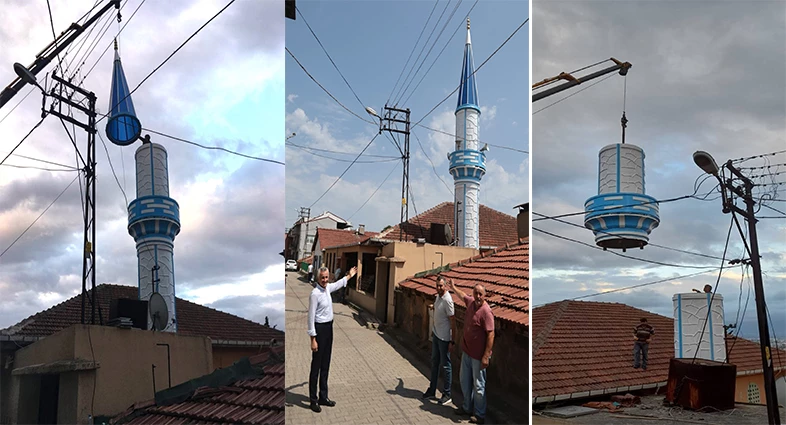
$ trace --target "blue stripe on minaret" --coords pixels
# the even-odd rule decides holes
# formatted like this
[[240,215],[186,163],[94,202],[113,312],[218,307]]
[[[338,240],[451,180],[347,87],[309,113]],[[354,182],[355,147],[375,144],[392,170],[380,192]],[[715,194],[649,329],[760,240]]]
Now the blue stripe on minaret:
[[173,256],[174,248],[171,253],[171,279],[172,283],[173,301],[173,313],[172,317],[176,319],[173,324],[175,332],[177,331],[177,322],[176,317],[177,319],[176,308],[176,288],[175,281],[174,260]]
[[150,149],[150,153],[151,175],[151,195],[155,195],[155,181],[154,177],[155,171],[154,173],[153,148],[153,144],[151,143],[149,145]]

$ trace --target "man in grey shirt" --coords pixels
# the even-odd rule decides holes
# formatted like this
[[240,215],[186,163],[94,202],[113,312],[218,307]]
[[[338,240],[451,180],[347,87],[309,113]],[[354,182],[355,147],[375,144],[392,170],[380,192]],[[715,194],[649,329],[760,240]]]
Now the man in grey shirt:
[[437,277],[436,285],[437,295],[433,307],[434,311],[433,316],[431,371],[430,386],[423,395],[423,398],[435,399],[440,367],[445,371],[445,380],[444,385],[439,403],[444,405],[451,402],[452,369],[450,352],[454,342],[452,337],[456,336],[454,314],[454,305],[452,297],[447,289],[447,279],[441,275]]

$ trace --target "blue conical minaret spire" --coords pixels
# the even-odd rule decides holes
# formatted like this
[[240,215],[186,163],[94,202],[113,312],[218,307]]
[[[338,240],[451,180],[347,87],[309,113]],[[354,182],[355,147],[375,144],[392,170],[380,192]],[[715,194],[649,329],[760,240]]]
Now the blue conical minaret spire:
[[480,110],[474,73],[474,65],[470,33],[470,22],[468,18],[467,23],[467,34],[457,107],[455,112],[456,120],[456,129],[455,150],[449,154],[450,166],[449,170],[454,179],[454,232],[457,246],[479,249],[480,245],[479,234],[479,205],[480,182],[485,173],[485,152],[487,148],[480,148],[478,139]]
[[466,108],[472,108],[480,112],[478,101],[477,87],[475,82],[474,71],[474,62],[472,50],[470,31],[470,22],[468,18],[467,23],[467,34],[464,52],[463,69],[462,67],[461,83],[456,111]]
[[106,133],[108,138],[114,143],[121,146],[126,146],[132,144],[139,138],[141,131],[141,124],[139,120],[136,116],[130,93],[118,51],[117,39],[114,44],[115,52],[109,109],[109,118],[106,127]]

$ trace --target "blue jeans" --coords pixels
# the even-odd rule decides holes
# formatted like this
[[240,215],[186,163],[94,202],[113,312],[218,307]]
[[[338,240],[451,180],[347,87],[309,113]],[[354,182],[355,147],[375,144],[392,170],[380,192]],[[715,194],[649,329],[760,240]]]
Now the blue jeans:
[[464,397],[462,408],[467,412],[473,413],[473,404],[474,406],[474,414],[480,418],[485,418],[486,410],[486,393],[485,389],[486,379],[486,369],[481,370],[481,361],[471,357],[465,352],[463,352],[460,376],[461,386]]
[[634,363],[633,367],[636,368],[642,367],[643,369],[647,369],[648,351],[649,343],[640,341],[634,341]]
[[435,393],[437,387],[440,368],[444,369],[445,375],[445,384],[441,394],[451,396],[452,371],[452,367],[449,349],[449,341],[443,341],[434,335],[432,335],[431,377],[430,385],[426,393]]

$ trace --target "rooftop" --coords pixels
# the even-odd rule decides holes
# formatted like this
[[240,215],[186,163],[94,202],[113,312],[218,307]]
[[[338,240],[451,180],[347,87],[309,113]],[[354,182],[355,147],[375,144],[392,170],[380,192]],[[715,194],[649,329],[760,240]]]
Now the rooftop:
[[115,417],[110,423],[117,424],[176,424],[189,423],[212,424],[239,423],[248,424],[284,424],[285,417],[284,410],[285,393],[284,388],[284,347],[278,347],[267,352],[238,361],[231,367],[217,370],[210,374],[184,383],[175,387],[156,393],[155,399],[134,404],[129,409]]
[[[406,223],[400,224],[380,233],[377,238],[398,241],[403,232],[405,241],[412,241],[419,238],[424,238],[429,242],[431,223],[443,224],[450,227],[453,235],[455,236],[454,221],[454,202],[444,202],[409,219]],[[500,247],[518,242],[517,227],[517,218],[495,210],[484,205],[479,206],[479,219],[480,223],[479,234],[481,248]]]
[[317,235],[314,241],[315,246],[318,240],[321,248],[325,249],[344,246],[357,245],[373,237],[375,237],[380,233],[366,231],[362,234],[360,234],[355,230],[343,230],[324,228],[319,228],[317,231]]
[[[668,378],[669,361],[674,355],[674,319],[618,303],[574,301],[565,300],[532,309],[532,348],[533,352],[532,369],[532,395],[536,403],[608,393],[617,393],[664,386]],[[740,338],[728,337],[729,361],[737,366],[737,374],[756,373],[761,364],[759,344]],[[632,369],[632,329],[643,316],[656,331],[649,349],[648,370]],[[774,350],[776,370],[786,368],[786,351]]]
[[[176,297],[178,331],[179,335],[209,337],[214,344],[225,343],[259,342],[268,343],[273,339],[284,340],[284,332],[240,317],[181,299]],[[0,340],[36,340],[56,333],[72,325],[81,323],[81,299],[79,294],[48,309],[31,316],[8,328],[0,330]],[[111,299],[138,299],[138,287],[109,284],[101,284],[96,287],[96,304],[100,308],[105,324],[108,320]],[[89,320],[91,311],[89,301],[91,290],[86,301],[86,316]],[[97,319],[100,311],[97,307],[96,315]]]
[[[487,293],[487,300],[496,318],[528,326],[529,302],[529,248],[528,239],[523,239],[514,244],[510,244],[457,263],[451,264],[440,269],[429,273],[418,274],[401,282],[399,286],[421,292],[431,297],[436,296],[436,283],[437,271],[444,276],[452,279],[455,285],[468,293],[478,282],[485,286]],[[457,306],[463,306],[463,302],[459,302],[458,294],[451,293]]]

